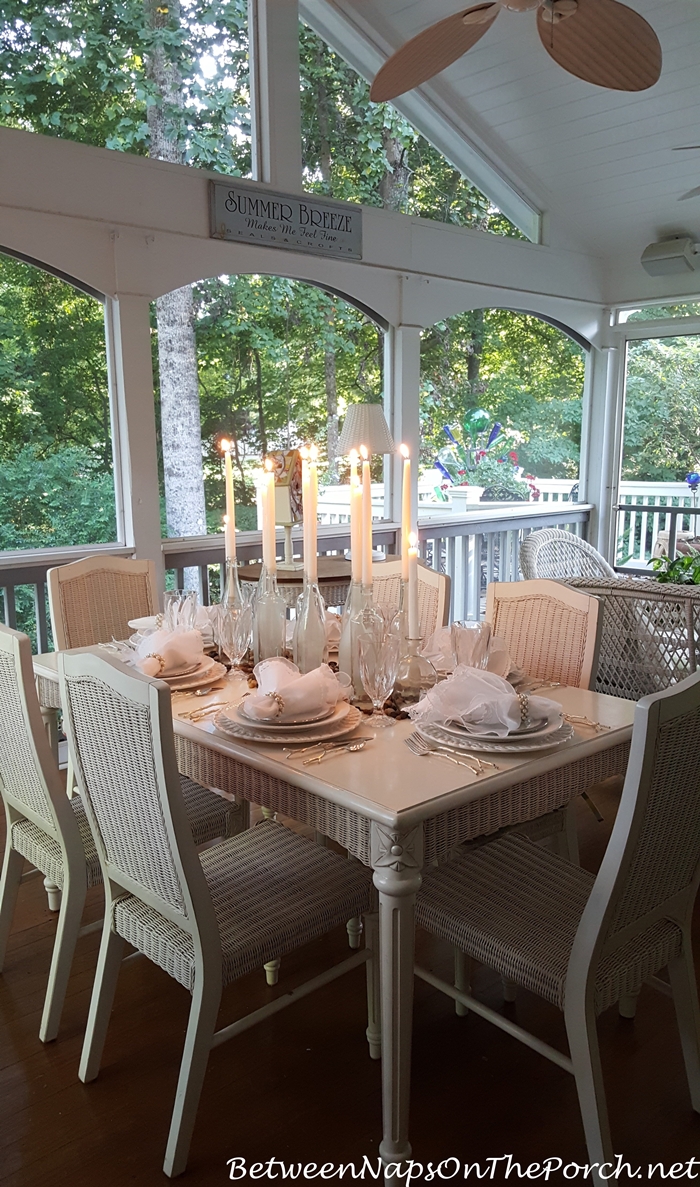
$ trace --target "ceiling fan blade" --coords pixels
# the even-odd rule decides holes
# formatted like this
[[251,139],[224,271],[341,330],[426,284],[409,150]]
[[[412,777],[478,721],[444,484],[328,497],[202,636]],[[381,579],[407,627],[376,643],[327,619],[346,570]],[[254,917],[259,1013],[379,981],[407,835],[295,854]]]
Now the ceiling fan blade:
[[683,194],[677,201],[682,201],[694,198],[695,197],[700,197],[700,185]]
[[700,149],[700,145],[689,145],[687,146],[678,146],[673,148],[672,151],[694,151]]
[[[410,40],[391,56],[376,75],[371,88],[370,97],[373,102],[384,102],[418,86],[443,70],[469,50],[484,34],[493,22],[500,9],[500,3],[485,3],[468,10],[464,10],[433,25]],[[479,11],[484,13],[483,21],[476,18]],[[473,18],[465,24],[464,17],[472,14]]]
[[610,89],[626,91],[639,91],[651,87],[660,77],[662,58],[661,46],[653,29],[643,17],[617,0],[579,0],[577,11],[565,20],[552,24],[543,19],[543,9],[538,10],[537,27],[543,46],[554,60],[568,72],[588,82]]

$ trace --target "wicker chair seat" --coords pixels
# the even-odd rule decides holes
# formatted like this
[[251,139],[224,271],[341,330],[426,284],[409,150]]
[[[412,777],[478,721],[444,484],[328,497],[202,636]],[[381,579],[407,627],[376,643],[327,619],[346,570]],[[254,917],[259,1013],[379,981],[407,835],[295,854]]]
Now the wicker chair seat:
[[[462,855],[426,875],[417,904],[417,921],[429,931],[451,942],[464,952],[564,1010],[566,977],[573,941],[595,880],[594,875],[546,851],[519,835],[512,835]],[[603,958],[598,967],[595,989],[595,1013],[600,1013],[624,995],[636,993],[644,980],[681,953],[682,939],[680,928],[662,919]]]
[[[370,910],[372,891],[370,871],[306,840],[275,822],[267,821],[199,855],[216,914],[222,945],[224,985],[320,936],[334,926]],[[191,991],[194,986],[195,958],[192,937],[156,910],[129,894],[117,900],[114,906],[114,926],[117,933]]]
[[[64,882],[64,861],[60,843],[37,824],[25,818],[16,821],[12,827],[12,844],[32,865],[41,870],[45,877],[62,889]],[[87,817],[81,799],[77,794],[69,801],[74,811],[85,853],[88,888],[102,884],[102,876],[99,860]]]
[[232,823],[236,818],[232,811],[232,805],[230,801],[202,786],[193,780],[181,774],[180,781],[194,842],[197,846],[221,837],[229,837]]

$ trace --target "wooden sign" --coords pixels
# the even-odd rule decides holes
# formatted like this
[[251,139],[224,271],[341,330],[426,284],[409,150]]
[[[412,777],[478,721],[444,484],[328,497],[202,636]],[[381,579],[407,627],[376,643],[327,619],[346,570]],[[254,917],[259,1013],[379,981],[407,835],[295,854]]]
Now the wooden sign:
[[362,259],[362,209],[359,205],[332,201],[320,195],[287,195],[248,185],[239,185],[232,181],[220,182],[210,181],[210,237],[263,244],[310,253],[353,259]]

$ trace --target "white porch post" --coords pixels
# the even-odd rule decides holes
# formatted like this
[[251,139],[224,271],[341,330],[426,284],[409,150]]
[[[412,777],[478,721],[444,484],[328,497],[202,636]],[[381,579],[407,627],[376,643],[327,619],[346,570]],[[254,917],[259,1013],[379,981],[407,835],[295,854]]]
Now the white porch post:
[[[402,325],[389,328],[385,336],[384,365],[384,406],[386,418],[396,445],[403,443],[408,446],[413,463],[411,470],[413,520],[417,517],[418,501],[418,466],[420,443],[419,401],[420,389],[420,342],[421,326]],[[397,454],[385,462],[385,517],[400,523],[401,515],[402,465],[401,457]]]
[[617,346],[605,346],[601,349],[593,348],[587,360],[585,388],[586,414],[586,432],[582,434],[582,443],[580,500],[593,503],[595,508],[591,515],[589,530],[589,540],[610,562],[614,563],[616,515],[614,508],[617,501],[620,460],[620,439],[622,431],[622,359]]
[[106,298],[105,311],[109,379],[113,395],[115,430],[115,468],[118,472],[116,488],[122,504],[121,511],[125,544],[134,547],[136,558],[149,558],[155,562],[159,587],[164,587],[164,568],[162,556],[155,410],[152,365],[149,302],[148,297],[123,295],[116,299]]
[[299,71],[299,20],[297,0],[248,0],[251,81],[253,177],[284,191],[300,192],[302,188],[301,127]]

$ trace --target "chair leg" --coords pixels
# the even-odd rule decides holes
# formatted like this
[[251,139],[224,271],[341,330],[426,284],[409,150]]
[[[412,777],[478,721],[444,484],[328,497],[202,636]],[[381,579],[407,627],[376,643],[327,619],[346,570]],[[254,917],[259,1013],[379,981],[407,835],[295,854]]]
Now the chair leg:
[[377,1060],[381,1058],[381,1008],[380,985],[379,940],[379,921],[378,912],[371,912],[364,915],[365,947],[372,952],[366,966],[368,1017],[368,1023],[366,1035],[368,1041],[370,1058]]
[[96,1078],[99,1070],[120,967],[124,948],[124,940],[112,930],[110,904],[106,903],[104,926],[90,1005],[88,1018],[78,1074],[81,1081],[87,1083]]
[[635,993],[621,996],[618,1005],[619,1016],[627,1019],[635,1019],[639,996],[641,991],[641,987]]
[[54,944],[45,1000],[40,1027],[39,1035],[41,1042],[49,1042],[56,1038],[58,1031],[84,907],[86,895],[86,881],[84,876],[72,881],[67,876],[64,885],[60,912]]
[[[595,1017],[591,1008],[565,1011],[566,1028],[585,1136],[589,1161],[594,1163],[614,1162],[613,1146],[611,1140]],[[597,1187],[602,1187],[605,1180],[594,1172],[591,1181]]]
[[172,1178],[182,1173],[185,1169],[205,1072],[207,1065],[221,997],[221,979],[214,982],[211,978],[199,977],[199,968],[192,1001],[163,1168],[165,1174]]
[[700,1112],[700,1010],[695,973],[690,942],[686,937],[682,955],[670,963],[668,968],[692,1105],[695,1112]]
[[61,891],[57,884],[47,877],[44,880],[44,887],[47,895],[48,903],[49,911],[56,912],[60,911],[61,905]]
[[263,966],[265,972],[266,980],[268,986],[273,986],[277,984],[279,979],[279,970],[281,966],[281,958],[276,958],[266,963]]
[[354,950],[360,948],[360,943],[363,927],[363,922],[361,917],[355,917],[348,920],[346,925],[349,947]]
[[[453,947],[454,965],[454,984],[455,988],[468,994],[471,992],[471,969],[472,965],[471,958],[464,953],[456,945]],[[457,1001],[455,1003],[455,1012],[459,1017],[466,1016],[469,1012],[468,1007]]]
[[12,847],[10,835],[7,835],[2,872],[0,880],[0,973],[3,969],[5,953],[20,884],[23,864],[24,859],[20,853]]
[[512,1003],[516,1001],[518,988],[517,983],[504,976],[501,977],[504,1003]]
[[559,855],[575,865],[580,865],[579,850],[574,805],[573,800],[566,806],[565,817],[565,828],[555,836],[555,852]]

